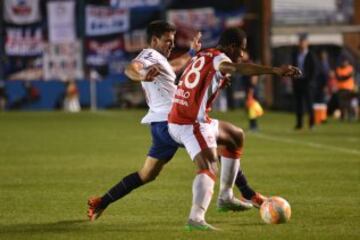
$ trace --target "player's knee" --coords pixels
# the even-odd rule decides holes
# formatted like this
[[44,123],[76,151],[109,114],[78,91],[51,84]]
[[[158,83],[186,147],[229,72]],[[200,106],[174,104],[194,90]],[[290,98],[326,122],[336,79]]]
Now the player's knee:
[[155,175],[151,174],[146,174],[148,175],[143,175],[141,178],[143,182],[143,183],[147,183],[155,180],[158,175],[159,174]]
[[233,132],[233,141],[235,145],[234,147],[237,149],[240,148],[242,148],[245,140],[245,134],[243,130],[244,129],[239,128],[235,128]]
[[194,161],[197,166],[199,174],[200,172],[203,173],[204,173],[210,176],[214,179],[215,179],[218,172],[217,164],[218,158],[216,153],[214,149],[205,149],[195,157]]
[[141,179],[144,182],[142,183],[147,183],[153,181],[158,177],[160,172],[158,171],[150,171],[142,169],[142,170],[139,171],[139,175]]
[[146,181],[147,183],[152,181],[156,180],[156,179],[159,174],[155,174],[157,175],[149,175],[146,179]]
[[225,157],[233,159],[237,159],[241,158],[243,151],[242,147],[237,147],[239,148],[225,148],[221,149],[220,155],[223,157]]
[[231,133],[231,141],[225,147],[225,148],[221,150],[220,154],[221,156],[231,158],[236,159],[240,158],[242,154],[245,137],[245,135],[244,131],[240,128],[234,127],[234,128]]
[[219,170],[218,169],[217,163],[210,163],[210,165],[209,169],[212,174],[216,176],[217,175]]
[[216,181],[216,177],[218,172],[218,169],[217,164],[209,164],[207,168],[199,169],[197,173],[198,174],[205,174],[215,181]]

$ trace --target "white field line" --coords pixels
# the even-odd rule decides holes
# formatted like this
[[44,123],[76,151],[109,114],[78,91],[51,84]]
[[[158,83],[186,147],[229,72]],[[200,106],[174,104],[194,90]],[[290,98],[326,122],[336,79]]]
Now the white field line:
[[291,144],[300,145],[320,149],[324,149],[330,151],[340,152],[348,154],[352,154],[355,155],[360,156],[360,151],[353,149],[344,148],[340,147],[332,146],[331,147],[326,145],[321,144],[312,142],[306,142],[287,138],[270,136],[266,134],[258,133],[250,135],[252,136],[263,139],[267,140],[274,141]]

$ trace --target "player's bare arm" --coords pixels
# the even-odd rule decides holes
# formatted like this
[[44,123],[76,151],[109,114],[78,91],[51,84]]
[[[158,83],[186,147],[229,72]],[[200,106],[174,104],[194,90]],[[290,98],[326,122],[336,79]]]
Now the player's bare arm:
[[155,77],[159,75],[161,71],[159,65],[155,64],[146,69],[144,68],[143,64],[137,61],[132,61],[125,69],[125,75],[129,78],[134,81],[153,81]]
[[192,58],[195,53],[201,49],[201,32],[198,32],[194,37],[190,44],[190,51],[184,54],[177,58],[170,61],[170,63],[176,73],[177,73],[182,70],[187,62]]
[[298,77],[302,75],[300,69],[290,65],[284,65],[280,67],[272,67],[261,65],[249,63],[236,63],[224,62],[220,64],[219,68],[221,72],[229,74],[233,74],[238,73],[244,75],[253,75],[272,74],[280,76]]

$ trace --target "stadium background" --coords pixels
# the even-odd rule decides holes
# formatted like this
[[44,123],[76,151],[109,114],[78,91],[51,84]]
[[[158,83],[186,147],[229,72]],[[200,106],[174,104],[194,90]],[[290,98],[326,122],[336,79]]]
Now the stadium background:
[[[332,118],[311,130],[293,131],[294,117],[291,112],[267,110],[259,120],[259,131],[252,132],[247,129],[248,114],[242,109],[224,112],[214,111],[212,117],[230,122],[246,130],[245,152],[240,163],[250,183],[260,192],[269,196],[279,195],[290,201],[293,215],[290,222],[282,225],[265,225],[256,209],[239,213],[221,213],[216,211],[216,198],[219,187],[218,180],[207,218],[209,222],[224,230],[220,232],[185,232],[184,228],[191,202],[191,187],[195,171],[185,149],[180,149],[155,182],[139,189],[114,204],[94,223],[89,222],[86,215],[88,197],[102,194],[112,185],[128,174],[140,168],[151,142],[148,126],[139,123],[147,109],[117,109],[127,107],[143,105],[142,94],[138,83],[131,83],[122,73],[123,66],[144,46],[144,29],[147,23],[157,18],[166,19],[171,12],[181,19],[182,31],[200,27],[204,34],[204,44],[213,44],[222,28],[231,25],[241,25],[249,35],[249,52],[255,62],[277,65],[289,61],[290,53],[296,46],[299,33],[308,32],[312,49],[317,52],[327,49],[333,67],[343,51],[351,56],[354,64],[359,64],[360,0],[341,1],[329,0],[238,0],[176,1],[154,0],[91,1],[79,0],[46,1],[40,0],[0,0],[0,60],[0,103],[5,94],[7,98],[6,110],[0,113],[0,239],[107,239],[205,239],[209,240],[228,239],[285,239],[300,240],[359,239],[360,233],[359,201],[360,193],[360,125],[358,121],[342,121]],[[64,93],[66,80],[75,77],[83,109],[90,107],[90,75],[97,80],[97,107],[101,109],[116,107],[115,111],[82,111],[76,114],[53,110]],[[288,82],[270,78],[260,80],[260,97],[263,104],[274,109],[291,110],[292,92]],[[37,89],[40,97],[37,101],[25,101],[15,112],[10,106],[22,99],[29,84]],[[243,90],[235,82],[232,86],[236,97],[235,109],[243,104]],[[5,14],[5,3],[14,3],[13,15]],[[188,46],[179,43],[174,55],[185,52]],[[178,31],[178,38],[189,33]]]
[[[68,0],[64,1],[48,0],[6,0],[0,2],[1,12],[1,47],[0,84],[3,94],[7,97],[6,109],[10,111],[12,104],[26,95],[25,82],[37,89],[40,95],[39,100],[21,105],[17,109],[57,109],[64,96],[66,81],[75,79],[80,95],[80,101],[83,108],[91,107],[90,80],[92,75],[96,82],[96,103],[97,108],[132,107],[144,106],[144,102],[139,85],[131,83],[123,74],[124,67],[145,45],[145,27],[151,21],[157,19],[167,19],[178,25],[177,46],[172,57],[187,50],[189,37],[195,30],[203,31],[203,47],[214,47],[221,30],[229,26],[239,26],[244,28],[249,36],[249,52],[253,61],[270,65],[278,65],[282,63],[289,63],[291,52],[296,45],[298,33],[308,32],[312,48],[317,52],[324,49],[329,52],[331,63],[335,67],[338,56],[345,51],[351,57],[354,64],[359,68],[360,25],[360,1],[346,0],[339,1],[331,0],[317,2],[309,0],[302,1],[292,0],[257,1],[243,0],[214,1],[144,0]],[[291,110],[292,92],[287,81],[272,81],[268,75],[266,81],[260,81],[260,99],[263,104],[274,109]],[[243,96],[241,86],[233,84],[228,99],[229,107],[237,108],[243,105]],[[99,74],[89,74],[95,72]]]

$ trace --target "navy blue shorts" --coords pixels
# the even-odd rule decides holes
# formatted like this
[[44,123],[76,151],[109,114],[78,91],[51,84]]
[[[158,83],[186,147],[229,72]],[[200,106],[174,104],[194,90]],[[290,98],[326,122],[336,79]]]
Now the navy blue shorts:
[[151,123],[151,124],[152,145],[149,151],[148,156],[161,160],[166,161],[168,161],[173,157],[180,145],[171,138],[168,131],[168,123],[169,122],[166,121],[162,122],[155,122]]

